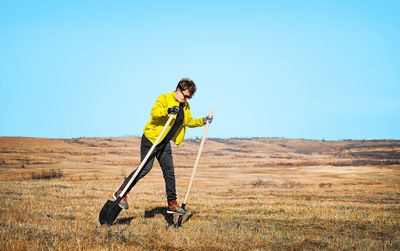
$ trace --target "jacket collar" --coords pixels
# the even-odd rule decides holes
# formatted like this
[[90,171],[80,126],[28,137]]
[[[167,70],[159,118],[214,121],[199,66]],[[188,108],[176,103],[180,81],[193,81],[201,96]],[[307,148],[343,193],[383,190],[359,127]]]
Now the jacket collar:
[[[171,97],[173,97],[175,101],[179,103],[178,99],[176,97],[176,91],[173,91],[169,94],[173,96]],[[188,104],[188,100],[185,104],[184,102],[184,107],[187,107],[189,103]]]
[[176,91],[174,91],[170,93],[177,102],[179,102],[177,98],[176,97]]

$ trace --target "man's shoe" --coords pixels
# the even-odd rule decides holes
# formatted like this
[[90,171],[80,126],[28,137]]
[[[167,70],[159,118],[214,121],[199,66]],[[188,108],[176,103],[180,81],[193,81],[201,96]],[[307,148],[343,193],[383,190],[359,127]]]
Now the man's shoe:
[[[127,209],[129,208],[128,201],[127,203],[128,198],[127,194],[125,194],[118,204],[122,209]],[[114,200],[115,201],[119,195],[121,191],[121,190],[116,191],[118,192],[113,193],[113,196],[112,196]]]
[[173,214],[177,214],[182,215],[186,214],[186,211],[180,207],[176,200],[168,202],[168,206],[167,213]]

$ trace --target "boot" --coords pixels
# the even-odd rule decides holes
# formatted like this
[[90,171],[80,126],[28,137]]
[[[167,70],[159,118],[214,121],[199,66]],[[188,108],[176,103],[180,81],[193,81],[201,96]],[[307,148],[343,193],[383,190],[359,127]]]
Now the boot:
[[167,213],[173,214],[177,214],[182,215],[186,214],[186,211],[180,207],[176,200],[173,200],[168,202],[168,206]]
[[[127,200],[128,200],[127,192],[123,197],[118,204],[122,209],[128,209],[129,207]],[[114,201],[116,200],[119,195],[121,191],[122,190],[119,190],[114,193],[113,192],[113,197]]]

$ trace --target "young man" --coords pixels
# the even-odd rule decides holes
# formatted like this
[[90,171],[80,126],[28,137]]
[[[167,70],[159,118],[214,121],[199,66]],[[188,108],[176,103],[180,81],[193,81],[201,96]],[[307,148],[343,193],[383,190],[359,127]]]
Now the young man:
[[[141,159],[143,160],[150,149],[166,123],[171,113],[174,117],[159,143],[155,148],[150,157],[128,189],[126,194],[120,202],[119,206],[124,209],[128,209],[127,196],[128,192],[132,189],[134,185],[150,171],[153,165],[155,157],[159,161],[165,182],[168,206],[167,213],[174,213],[185,214],[185,211],[181,208],[177,202],[177,197],[176,193],[174,168],[170,141],[172,140],[178,146],[184,139],[186,127],[197,127],[205,125],[207,121],[211,123],[213,119],[212,115],[201,118],[192,118],[190,107],[188,100],[196,93],[196,85],[190,78],[182,78],[179,82],[175,90],[171,93],[160,95],[156,101],[151,111],[151,117],[144,129],[144,133],[141,139]],[[118,191],[113,194],[114,200],[124,188],[134,173],[133,171],[126,179]]]

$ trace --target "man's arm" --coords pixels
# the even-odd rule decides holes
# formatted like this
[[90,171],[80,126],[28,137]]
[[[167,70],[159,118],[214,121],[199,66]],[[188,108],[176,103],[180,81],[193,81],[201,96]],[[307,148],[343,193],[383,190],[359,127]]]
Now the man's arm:
[[190,128],[203,126],[205,123],[204,124],[204,120],[205,119],[201,118],[194,119],[191,114],[190,110],[190,106],[188,106],[188,115],[186,121],[186,126],[190,127]]
[[151,111],[151,116],[156,118],[161,117],[167,116],[168,115],[167,112],[168,107],[166,107],[166,102],[165,97],[164,95],[160,95],[157,99]]

